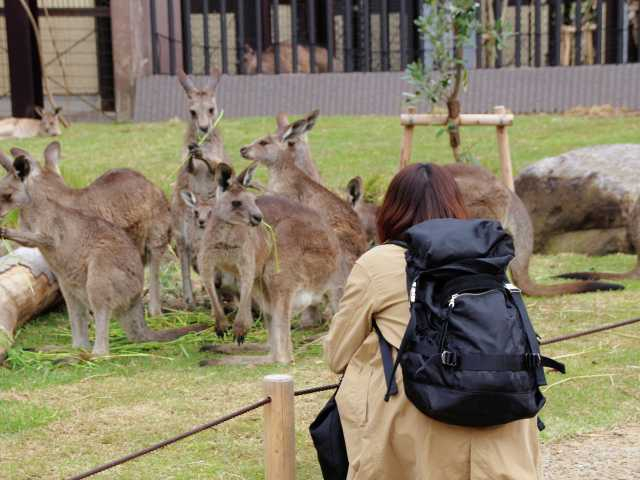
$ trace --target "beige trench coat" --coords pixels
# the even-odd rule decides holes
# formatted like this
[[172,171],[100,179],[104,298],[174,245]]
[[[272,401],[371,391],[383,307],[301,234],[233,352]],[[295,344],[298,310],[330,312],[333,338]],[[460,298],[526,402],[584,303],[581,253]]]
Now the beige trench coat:
[[399,393],[387,402],[383,399],[386,387],[377,337],[371,327],[374,318],[386,339],[397,349],[410,319],[406,288],[404,249],[394,245],[381,245],[369,251],[358,260],[348,280],[338,313],[333,318],[325,347],[325,357],[332,371],[345,374],[336,398],[344,431],[350,466],[348,480],[542,480],[538,433],[535,419],[518,421],[497,427],[479,428],[452,426],[429,418],[416,409],[404,394],[400,369],[396,375]]

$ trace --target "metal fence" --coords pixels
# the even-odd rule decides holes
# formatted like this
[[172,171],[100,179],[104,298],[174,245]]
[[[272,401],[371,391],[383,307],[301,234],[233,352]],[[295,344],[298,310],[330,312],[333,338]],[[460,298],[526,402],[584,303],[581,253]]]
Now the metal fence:
[[[204,74],[214,66],[226,73],[238,74],[257,73],[308,73],[368,71],[402,71],[412,60],[429,58],[430,46],[422,42],[414,20],[425,11],[421,0],[150,0],[150,25],[154,74],[175,74],[179,67],[190,73]],[[497,50],[493,36],[478,32],[464,54],[468,62],[473,68],[531,67],[637,62],[640,31],[640,0],[479,0],[478,18],[484,26],[492,26],[498,18],[505,24],[506,43],[504,50]]]

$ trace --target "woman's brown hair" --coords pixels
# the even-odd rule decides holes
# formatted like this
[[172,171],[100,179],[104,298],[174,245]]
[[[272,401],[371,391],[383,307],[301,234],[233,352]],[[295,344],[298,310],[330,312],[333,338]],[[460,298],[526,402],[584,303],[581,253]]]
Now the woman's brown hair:
[[404,231],[414,225],[430,219],[449,218],[466,219],[468,216],[461,193],[452,175],[446,169],[434,164],[425,163],[409,165],[396,174],[389,186],[382,205],[377,216],[377,229],[380,241],[400,240]]

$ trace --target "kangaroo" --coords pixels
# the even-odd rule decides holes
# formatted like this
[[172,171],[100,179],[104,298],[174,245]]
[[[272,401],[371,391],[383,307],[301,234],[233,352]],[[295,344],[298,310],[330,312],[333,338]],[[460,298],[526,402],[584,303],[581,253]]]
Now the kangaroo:
[[146,325],[142,299],[144,276],[144,268],[137,248],[123,230],[100,218],[90,216],[78,209],[68,207],[56,201],[54,197],[39,188],[38,179],[42,174],[40,166],[30,157],[20,154],[12,161],[0,151],[0,164],[8,173],[0,182],[0,219],[15,208],[19,209],[23,231],[0,228],[0,238],[6,238],[27,247],[38,248],[56,276],[68,309],[72,333],[72,344],[74,348],[90,349],[88,334],[89,313],[94,314],[96,335],[92,353],[97,356],[109,354],[109,322],[112,316],[117,317],[122,327],[131,341],[162,341],[174,339],[186,333],[207,327],[197,326],[155,332]]
[[[66,185],[60,171],[61,149],[59,142],[51,142],[44,151],[44,167],[33,180],[39,190],[57,202],[67,207],[80,209],[88,215],[101,218],[124,230],[137,248],[143,263],[150,266],[150,294],[149,313],[154,316],[161,315],[160,284],[160,264],[170,239],[171,218],[169,204],[163,192],[140,173],[129,169],[116,169],[108,171],[85,188],[75,189]],[[15,147],[11,152],[14,157],[23,156],[32,160],[28,152]]]
[[510,270],[513,281],[525,294],[533,296],[549,296],[590,292],[602,290],[617,290],[625,288],[620,285],[598,282],[580,282],[552,285],[541,285],[532,280],[529,274],[529,264],[533,251],[533,226],[528,211],[519,197],[505,186],[492,174],[482,167],[461,163],[443,165],[454,177],[462,193],[467,208],[472,218],[489,218],[501,221],[506,230],[513,236],[516,255],[510,266]]
[[[191,78],[180,70],[178,74],[179,81],[186,93],[191,117],[184,140],[183,155],[186,159],[179,170],[171,202],[172,231],[178,257],[180,261],[184,300],[189,308],[194,308],[193,288],[191,278],[191,267],[195,265],[195,261],[198,250],[198,238],[199,230],[193,217],[193,213],[184,202],[180,192],[186,190],[190,191],[203,201],[208,201],[215,193],[213,170],[219,162],[231,163],[225,153],[222,137],[217,128],[211,130],[219,114],[216,99],[216,90],[221,75],[216,71],[212,72],[208,85],[203,89],[197,89]],[[206,137],[200,145],[199,138]]]
[[269,135],[261,138],[241,148],[240,153],[246,159],[257,162],[267,167],[270,175],[267,190],[320,212],[338,238],[340,259],[339,268],[339,277],[344,284],[356,260],[367,248],[366,236],[359,219],[351,205],[323,186],[313,180],[295,165],[295,148],[290,144],[297,140],[313,126],[313,120],[303,118],[290,125],[279,136]]
[[357,214],[362,224],[368,239],[370,245],[374,245],[378,243],[376,220],[379,207],[373,203],[368,202],[364,199],[362,178],[358,176],[352,179],[348,182],[347,189],[349,200],[354,210]]
[[[293,45],[289,42],[281,42],[279,45],[279,73],[293,73]],[[297,45],[297,73],[311,73],[311,57],[309,48],[301,45]],[[275,48],[273,45],[268,47],[262,52],[261,61],[261,72],[267,74],[272,74],[276,73],[275,64]],[[258,57],[255,51],[250,45],[245,45],[245,50],[243,56],[244,73],[249,74],[257,74]],[[315,67],[315,71],[319,73],[329,72],[328,63],[329,54],[327,48],[316,46],[314,49]],[[341,65],[334,57],[333,66],[333,70],[336,72],[342,71]]]
[[[219,187],[198,257],[201,274],[210,297],[217,330],[222,332],[228,327],[226,318],[216,292],[215,281],[216,269],[234,275],[240,287],[240,300],[233,330],[237,340],[241,343],[253,322],[251,310],[252,298],[256,301],[264,313],[268,315],[269,354],[263,357],[237,357],[224,363],[259,363],[272,362],[289,363],[294,359],[290,334],[291,320],[294,313],[322,302],[324,295],[336,289],[336,279],[338,243],[321,217],[317,212],[280,196],[266,195],[257,198],[248,190],[256,163],[235,177],[229,165],[220,164],[215,171]],[[185,199],[193,209],[199,208],[190,192],[182,192]],[[275,232],[273,237],[261,225],[263,218]]]
[[594,271],[588,272],[575,272],[558,275],[557,278],[588,280],[611,280],[634,279],[640,278],[640,198],[634,205],[627,227],[627,233],[637,254],[636,265],[629,271],[620,273],[604,272],[598,272]]
[[14,138],[19,139],[40,136],[59,136],[62,132],[60,126],[59,115],[62,109],[58,107],[52,112],[47,112],[37,105],[34,109],[41,119],[25,118],[9,118],[0,120],[0,139],[7,138]]

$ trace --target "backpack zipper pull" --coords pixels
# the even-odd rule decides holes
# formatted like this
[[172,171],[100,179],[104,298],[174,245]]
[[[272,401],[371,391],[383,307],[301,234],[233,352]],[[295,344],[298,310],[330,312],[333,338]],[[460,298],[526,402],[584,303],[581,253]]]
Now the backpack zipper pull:
[[455,306],[455,302],[458,297],[459,297],[459,294],[453,294],[450,299],[449,304],[449,309],[453,309]]
[[411,303],[415,303],[416,295],[417,281],[414,281],[412,284],[410,291],[410,301]]

